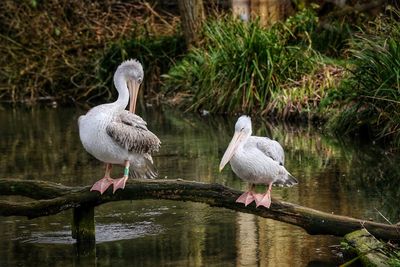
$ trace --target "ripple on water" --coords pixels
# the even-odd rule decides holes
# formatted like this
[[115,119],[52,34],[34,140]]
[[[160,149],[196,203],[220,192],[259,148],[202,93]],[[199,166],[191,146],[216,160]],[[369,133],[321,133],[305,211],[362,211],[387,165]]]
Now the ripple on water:
[[[96,225],[96,243],[99,243],[115,241],[140,238],[151,235],[156,235],[162,232],[163,230],[162,226],[153,223],[148,221],[144,221],[133,224],[120,223],[110,224],[100,224]],[[40,232],[32,232],[29,236],[21,237],[14,239],[24,243],[55,244],[71,244],[75,243],[75,239],[71,238],[71,230],[66,230],[64,231]]]
[[123,224],[119,223],[115,224],[99,225],[96,226],[96,239],[97,243],[107,242],[119,240],[134,239],[143,237],[151,235],[156,235],[162,232],[163,229],[161,225],[158,225],[148,221],[143,221],[133,224]]

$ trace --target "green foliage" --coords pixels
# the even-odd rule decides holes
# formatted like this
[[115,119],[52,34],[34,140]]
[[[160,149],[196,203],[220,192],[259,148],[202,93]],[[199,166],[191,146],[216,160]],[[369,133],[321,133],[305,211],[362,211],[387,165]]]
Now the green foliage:
[[351,39],[353,34],[354,29],[352,29],[348,22],[336,20],[331,22],[328,24],[322,24],[319,28],[312,32],[311,37],[314,49],[328,56],[337,57],[341,57],[346,51],[349,47],[348,46],[349,39]]
[[336,131],[352,134],[363,133],[368,132],[373,138],[383,138],[387,136],[394,137],[395,141],[400,145],[400,34],[400,22],[393,18],[385,20],[381,19],[376,21],[372,28],[356,37],[352,45],[352,52],[354,59],[354,68],[350,76],[347,80],[343,81],[341,86],[342,94],[346,100],[342,107],[343,111],[331,121],[331,125]]
[[398,252],[393,253],[392,258],[391,256],[388,262],[389,266],[394,267],[400,267],[400,251],[396,251]]
[[310,37],[310,33],[314,32],[317,28],[318,24],[318,18],[315,13],[313,9],[303,9],[292,16],[286,19],[285,23],[276,24],[275,27],[283,27],[285,31],[280,31],[280,35],[281,34],[285,35],[290,34],[291,39],[287,40],[294,44],[306,41],[309,45],[311,41]]
[[341,243],[340,241],[340,246],[342,250],[348,250],[352,248],[350,244],[348,242],[344,241],[342,241]]
[[[164,71],[165,65],[170,63],[169,56],[174,53],[175,43],[177,51],[182,47],[180,37],[176,36],[178,20],[172,15],[163,15],[162,21],[158,20],[157,8],[153,9],[147,7],[148,3],[137,1],[131,2],[115,0],[105,1],[83,1],[79,0],[63,1],[54,0],[42,1],[37,0],[21,1],[4,0],[0,2],[0,38],[0,63],[2,67],[0,71],[0,101],[33,103],[39,100],[64,102],[81,102],[97,100],[103,101],[114,93],[109,79],[114,71],[117,64],[114,60],[127,58],[127,56],[138,57],[138,53],[144,53],[143,57],[150,58],[146,63],[146,72],[150,66],[152,75],[158,71]],[[161,67],[153,66],[155,56],[161,58],[157,62]],[[133,41],[120,42],[129,39],[137,39],[135,46],[128,43]],[[162,36],[170,35],[171,39]],[[103,63],[99,70],[99,62]],[[111,73],[105,74],[105,69]],[[105,83],[104,78],[108,79]]]
[[309,72],[315,67],[318,56],[310,46],[311,45],[308,32],[314,28],[317,20],[313,13],[306,10],[289,19],[284,23],[278,23],[267,29],[262,27],[257,20],[245,23],[229,16],[209,21],[204,28],[205,41],[203,47],[191,50],[184,59],[172,68],[165,77],[165,84],[164,91],[168,94],[175,94],[180,93],[184,98],[181,105],[190,110],[206,109],[215,112],[261,112],[269,109],[268,104],[272,96],[292,81],[299,79],[304,74]]
[[176,59],[182,54],[185,49],[185,41],[181,35],[173,35],[169,36],[143,37],[122,40],[115,43],[108,49],[100,60],[97,71],[100,80],[106,81],[107,87],[110,95],[117,93],[113,88],[113,75],[116,68],[121,62],[130,58],[138,59],[142,63],[145,73],[144,85],[147,91],[156,90],[156,87],[158,87],[160,75],[167,72]]

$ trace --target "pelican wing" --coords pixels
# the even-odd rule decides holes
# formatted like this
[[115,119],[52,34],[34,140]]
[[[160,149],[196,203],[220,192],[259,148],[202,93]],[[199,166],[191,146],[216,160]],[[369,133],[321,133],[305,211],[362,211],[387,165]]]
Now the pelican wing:
[[139,116],[125,110],[118,113],[111,122],[107,125],[106,130],[107,134],[117,143],[127,150],[132,151],[138,153],[150,153],[158,151],[161,143],[157,136],[147,129],[146,122]]
[[298,184],[298,182],[296,178],[287,171],[284,167],[285,166],[279,166],[280,168],[279,172],[278,170],[278,175],[276,175],[276,179],[274,183],[276,185],[281,186],[285,186],[290,187],[294,185]]
[[251,136],[248,142],[255,146],[255,147],[261,151],[267,156],[276,161],[281,165],[284,165],[284,151],[280,143],[274,140],[270,139],[266,137]]

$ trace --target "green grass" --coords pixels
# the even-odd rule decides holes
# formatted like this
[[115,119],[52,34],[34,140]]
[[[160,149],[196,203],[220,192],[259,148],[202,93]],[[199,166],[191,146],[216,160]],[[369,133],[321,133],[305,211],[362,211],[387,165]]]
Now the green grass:
[[384,19],[380,18],[368,30],[357,36],[352,44],[352,48],[351,52],[354,60],[354,66],[348,79],[343,80],[342,84],[337,91],[339,100],[341,101],[340,107],[342,111],[330,122],[331,127],[338,132],[350,134],[367,134],[373,138],[385,138],[390,137],[400,146],[400,28],[400,22],[395,18]]
[[390,257],[389,262],[388,261],[389,266],[394,267],[400,267],[400,251],[396,251],[398,252],[394,252],[392,256]]
[[209,21],[204,28],[205,41],[203,46],[192,50],[165,75],[165,85],[163,89],[167,96],[174,95],[177,102],[187,110],[194,110],[205,109],[215,113],[258,112],[273,112],[270,104],[273,97],[280,91],[301,79],[305,75],[320,67],[319,62],[320,57],[311,47],[311,40],[308,31],[312,31],[318,21],[311,11],[306,10],[297,14],[283,23],[278,23],[267,29],[262,27],[257,20],[246,23],[228,16]]

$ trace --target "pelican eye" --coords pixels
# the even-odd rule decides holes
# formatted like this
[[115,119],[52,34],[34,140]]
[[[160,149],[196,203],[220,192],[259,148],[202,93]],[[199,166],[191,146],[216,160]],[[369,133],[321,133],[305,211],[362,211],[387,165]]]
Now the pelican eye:
[[137,81],[139,84],[142,83],[142,78],[138,78]]

